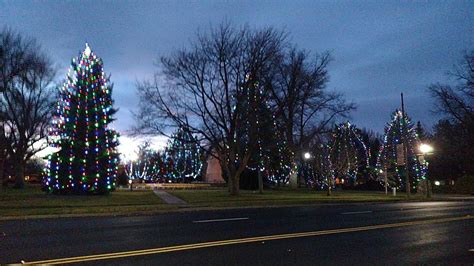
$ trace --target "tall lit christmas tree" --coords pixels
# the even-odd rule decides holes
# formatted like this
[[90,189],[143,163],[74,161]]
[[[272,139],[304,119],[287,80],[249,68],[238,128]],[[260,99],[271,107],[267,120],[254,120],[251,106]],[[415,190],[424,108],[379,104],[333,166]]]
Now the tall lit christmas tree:
[[78,57],[73,59],[66,81],[60,91],[58,101],[54,112],[53,125],[51,129],[51,146],[60,149],[48,157],[48,163],[46,167],[43,182],[44,188],[47,192],[58,193],[72,193],[76,194],[93,193],[104,194],[114,189],[118,166],[118,155],[115,148],[118,144],[117,133],[107,127],[113,121],[112,116],[116,111],[112,108],[113,102],[111,97],[112,85],[104,72],[102,60],[91,51],[90,47],[86,43],[86,48]]
[[167,177],[171,179],[179,179],[188,181],[196,179],[201,176],[202,166],[203,166],[202,159],[202,152],[197,140],[187,128],[180,127],[173,135],[169,141],[165,151],[163,161],[165,162],[167,169]]
[[[397,110],[393,113],[391,122],[386,126],[383,144],[380,149],[377,161],[377,168],[381,170],[387,178],[388,187],[393,187],[398,189],[405,190],[406,183],[405,180],[406,172],[404,162],[403,141],[406,140],[407,148],[407,161],[411,188],[416,189],[418,182],[425,179],[426,170],[423,164],[420,163],[417,156],[417,150],[419,143],[418,136],[409,117],[405,114],[405,117],[402,118],[402,112]],[[380,176],[379,180],[381,183],[385,181],[385,176]]]

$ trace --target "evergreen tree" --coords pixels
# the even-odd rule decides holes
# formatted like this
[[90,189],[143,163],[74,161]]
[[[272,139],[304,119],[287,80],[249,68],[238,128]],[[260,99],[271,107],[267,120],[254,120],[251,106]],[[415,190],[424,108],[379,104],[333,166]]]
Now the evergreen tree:
[[253,184],[257,184],[258,171],[261,172],[263,182],[274,184],[278,186],[288,183],[289,180],[291,153],[287,146],[282,134],[279,130],[278,123],[270,107],[267,102],[268,96],[258,82],[248,82],[244,95],[246,100],[243,103],[246,110],[241,119],[245,121],[246,127],[240,128],[246,133],[240,134],[247,137],[240,140],[246,143],[242,146],[248,147],[250,136],[254,138],[256,145],[247,165],[247,169],[243,174],[241,178],[241,187],[246,188],[256,188]]
[[148,154],[148,162],[150,163],[151,167],[151,171],[149,172],[150,178],[151,181],[156,182],[162,182],[164,177],[166,177],[166,170],[164,162],[163,154],[161,152],[154,150],[150,150]]
[[415,131],[419,140],[422,141],[424,141],[428,139],[429,137],[428,133],[426,131],[423,126],[422,126],[420,121],[419,120],[416,124]]
[[181,127],[173,134],[168,142],[168,144],[164,153],[164,161],[166,165],[166,173],[167,177],[174,180],[184,181],[194,180],[201,177],[202,165],[203,167],[202,158],[203,155],[199,143],[189,130],[185,127]]
[[[404,162],[404,158],[400,158],[403,154],[403,141],[406,140],[407,146],[407,158],[408,163],[407,167],[411,185],[413,189],[416,189],[418,182],[425,178],[425,174],[426,170],[422,164],[418,161],[417,152],[419,141],[416,131],[409,117],[405,114],[405,118],[402,118],[402,112],[397,110],[392,115],[392,120],[386,127],[383,142],[379,154],[377,162],[377,168],[387,172],[388,185],[404,191],[406,186],[405,177],[406,176]],[[384,182],[384,177],[380,176],[380,181]]]
[[335,184],[334,179],[335,179],[333,166],[330,157],[330,147],[325,141],[321,140],[310,148],[313,154],[311,160],[311,165],[314,170],[314,175],[310,185],[321,190],[326,189],[329,195],[331,194],[331,190]]
[[348,122],[342,123],[336,126],[333,132],[330,144],[330,157],[336,178],[342,179],[346,182],[350,182],[354,183],[356,181],[358,173],[366,168],[369,162],[369,156],[367,148],[360,136],[360,130]]
[[118,135],[115,131],[108,128],[109,123],[113,121],[112,117],[117,111],[112,108],[113,102],[111,95],[113,86],[104,72],[102,60],[91,51],[90,47],[86,43],[86,48],[78,57],[73,59],[70,70],[67,76],[67,80],[60,91],[58,101],[54,112],[53,125],[51,132],[52,141],[51,146],[60,149],[48,157],[48,161],[43,182],[46,192],[63,193],[107,193],[114,189],[118,168],[118,155],[115,148],[118,144]]
[[365,143],[368,150],[369,158],[369,165],[370,167],[375,168],[377,163],[378,153],[382,144],[382,140],[383,136],[380,134],[368,129],[365,128],[360,131],[360,135],[363,142]]
[[133,161],[129,161],[125,167],[125,171],[129,179],[138,180],[141,182],[150,181],[153,179],[152,173],[155,169],[154,164],[151,159],[152,153],[149,142],[146,142],[141,145],[139,145],[138,150],[137,158]]

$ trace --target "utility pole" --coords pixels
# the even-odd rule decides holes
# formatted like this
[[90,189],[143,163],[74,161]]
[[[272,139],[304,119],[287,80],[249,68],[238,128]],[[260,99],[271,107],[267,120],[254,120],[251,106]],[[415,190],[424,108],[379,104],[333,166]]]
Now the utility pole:
[[405,114],[404,101],[403,93],[401,93],[401,100],[402,116],[402,120],[403,144],[403,148],[405,167],[405,179],[406,193],[407,197],[410,197],[411,187],[409,176],[408,157],[408,145],[407,140],[408,132],[405,118]]

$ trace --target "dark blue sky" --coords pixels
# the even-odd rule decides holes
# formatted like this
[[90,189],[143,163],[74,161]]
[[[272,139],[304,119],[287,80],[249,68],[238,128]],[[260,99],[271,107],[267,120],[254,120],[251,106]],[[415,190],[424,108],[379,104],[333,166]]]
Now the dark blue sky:
[[153,64],[158,56],[169,54],[173,49],[185,47],[198,29],[207,29],[210,25],[227,19],[237,24],[247,23],[251,26],[273,26],[289,30],[291,40],[302,48],[317,52],[330,50],[335,59],[330,66],[331,79],[329,88],[343,92],[348,100],[355,102],[359,109],[352,113],[352,120],[358,127],[367,127],[381,132],[392,111],[399,106],[399,94],[402,90],[406,96],[407,113],[428,126],[438,119],[430,111],[434,104],[425,89],[431,83],[447,80],[445,74],[461,57],[462,51],[474,48],[474,1],[242,1],[0,1],[0,26],[6,25],[37,39],[51,56],[59,67],[58,79],[65,77],[71,59],[88,42],[97,55],[103,58],[106,72],[112,74],[112,80],[115,84],[114,97],[120,110],[114,127],[123,133],[133,124],[130,112],[138,104],[134,84],[137,79],[150,78],[156,69]]

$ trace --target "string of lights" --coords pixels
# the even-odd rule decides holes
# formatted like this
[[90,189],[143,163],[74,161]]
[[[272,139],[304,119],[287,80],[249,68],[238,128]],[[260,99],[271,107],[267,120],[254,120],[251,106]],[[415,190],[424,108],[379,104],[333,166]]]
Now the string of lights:
[[[405,114],[405,118],[402,118],[402,111],[396,110],[392,115],[392,119],[385,128],[385,134],[383,139],[383,143],[380,149],[377,159],[377,169],[379,169],[387,175],[388,186],[401,190],[405,190],[405,168],[404,163],[405,159],[400,157],[404,155],[400,152],[397,152],[397,148],[400,150],[404,138],[406,139],[407,147],[408,168],[411,184],[413,189],[416,189],[418,183],[425,178],[426,172],[426,168],[418,159],[416,150],[419,142],[418,136],[413,126],[409,117]],[[380,175],[379,180],[382,184],[384,181],[384,177]],[[404,133],[404,125],[407,127],[405,135]]]
[[113,121],[112,115],[117,111],[112,108],[113,102],[111,97],[112,87],[104,72],[102,60],[91,51],[87,43],[86,48],[77,58],[73,58],[66,80],[59,93],[59,98],[54,111],[52,126],[50,130],[51,141],[50,145],[58,149],[58,151],[48,156],[48,161],[45,170],[43,182],[44,189],[48,192],[63,193],[107,193],[114,189],[118,168],[118,156],[115,149],[118,144],[118,134],[107,126]]

